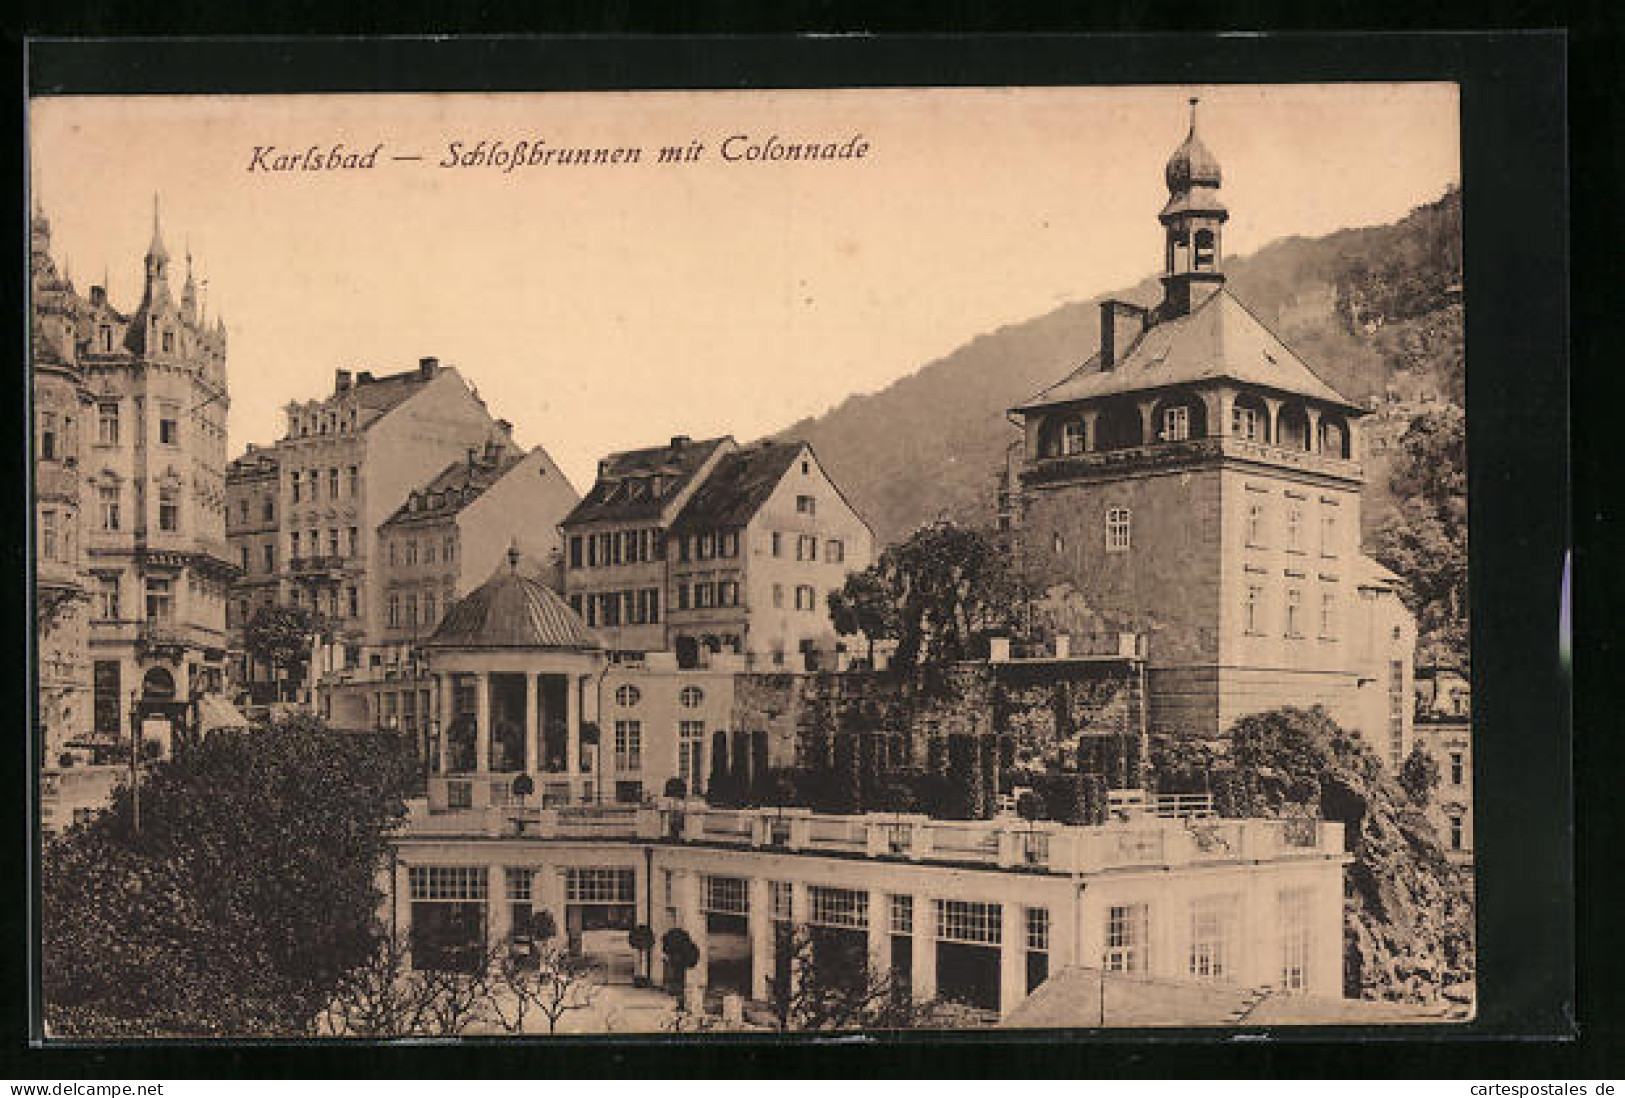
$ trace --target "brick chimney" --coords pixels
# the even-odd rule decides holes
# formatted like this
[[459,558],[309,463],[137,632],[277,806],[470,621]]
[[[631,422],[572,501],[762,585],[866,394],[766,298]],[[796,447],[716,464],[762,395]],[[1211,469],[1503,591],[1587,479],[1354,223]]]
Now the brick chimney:
[[335,375],[334,388],[336,393],[341,393],[349,391],[352,388],[353,376],[351,371],[347,369],[335,369]]
[[1144,308],[1130,303],[1109,299],[1100,304],[1100,362],[1102,370],[1112,370],[1128,355],[1140,336],[1145,330],[1148,313]]
[[438,371],[440,364],[437,357],[428,356],[420,358],[419,363],[419,375],[425,378],[432,377]]
[[676,435],[671,437],[670,442],[670,449],[674,450],[680,450],[691,442],[690,436],[684,435]]

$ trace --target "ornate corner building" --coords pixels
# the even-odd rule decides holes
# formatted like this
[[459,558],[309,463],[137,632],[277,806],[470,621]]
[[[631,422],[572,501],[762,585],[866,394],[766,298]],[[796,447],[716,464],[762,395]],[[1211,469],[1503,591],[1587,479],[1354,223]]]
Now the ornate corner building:
[[47,761],[71,750],[94,758],[125,736],[136,703],[176,703],[219,692],[225,651],[225,596],[235,572],[226,550],[224,477],[228,397],[224,320],[208,320],[189,254],[181,297],[174,299],[155,198],[152,237],[144,262],[142,299],[133,313],[123,314],[110,303],[104,280],[82,298],[50,255],[51,229],[44,212],[36,207],[31,226],[31,315],[34,421],[37,629],[40,746]]

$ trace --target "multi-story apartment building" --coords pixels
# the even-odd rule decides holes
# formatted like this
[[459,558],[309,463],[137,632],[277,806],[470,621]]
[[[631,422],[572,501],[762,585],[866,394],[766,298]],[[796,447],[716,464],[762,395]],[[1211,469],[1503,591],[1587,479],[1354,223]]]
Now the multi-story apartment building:
[[843,584],[848,573],[868,567],[873,554],[873,534],[822,468],[810,446],[801,442],[736,445],[730,437],[697,443],[678,438],[668,447],[612,455],[604,460],[592,491],[564,524],[567,545],[565,587],[571,604],[616,652],[670,651],[684,670],[711,663],[718,657],[742,656],[743,666],[804,669],[839,646],[828,617],[827,594]]
[[101,285],[81,299],[51,261],[49,223],[36,212],[32,240],[38,512],[40,555],[42,728],[60,747],[85,746],[93,756],[129,736],[132,714],[140,708],[172,716],[194,699],[220,691],[225,653],[225,596],[236,571],[225,541],[226,333],[222,319],[206,319],[189,257],[181,297],[175,300],[155,199],[152,239],[145,257],[142,300],[131,315],[116,310]]
[[[354,671],[382,666],[383,654],[376,649],[385,618],[375,567],[377,530],[412,490],[452,462],[489,443],[512,446],[508,425],[491,417],[485,405],[455,368],[424,357],[415,369],[388,375],[338,369],[330,396],[286,405],[286,434],[273,445],[255,452],[277,464],[275,575],[278,601],[314,610],[327,621],[332,637],[314,653],[312,679],[343,669]],[[231,507],[240,513],[243,502],[264,501],[264,461],[236,466],[231,485]],[[233,535],[235,557],[245,548],[264,554],[265,524],[252,519]],[[264,576],[254,573],[249,590],[263,596]]]
[[867,568],[873,555],[873,534],[820,465],[811,447],[804,442],[760,443],[731,452],[717,464],[682,508],[667,539],[669,645],[682,667],[701,663],[701,652],[744,654],[747,666],[815,669],[820,654],[833,655],[839,643],[829,618],[827,595],[843,585],[849,573]]
[[595,484],[562,524],[566,543],[565,590],[571,606],[604,637],[611,650],[638,653],[668,648],[665,615],[667,535],[686,502],[716,464],[737,447],[730,437],[697,441],[678,435],[665,446],[611,454],[600,460]]
[[562,558],[558,523],[578,504],[580,496],[541,445],[525,452],[506,441],[492,441],[456,460],[412,491],[378,530],[377,589],[383,605],[382,622],[371,647],[380,660],[363,675],[341,669],[333,675],[324,703],[331,717],[346,726],[398,728],[419,737],[427,728],[429,683],[423,676],[418,647],[432,635],[451,606],[492,576],[510,550],[518,551],[520,563],[554,589],[561,587]]
[[1470,864],[1473,856],[1473,766],[1470,682],[1460,668],[1447,666],[1417,667],[1415,731],[1417,745],[1430,754],[1439,765],[1440,781],[1430,798],[1427,812],[1452,859]]
[[1138,632],[1147,635],[1152,729],[1215,737],[1242,715],[1288,704],[1324,703],[1346,726],[1363,732],[1396,767],[1410,743],[1410,678],[1416,626],[1397,596],[1397,579],[1360,552],[1360,408],[1327,385],[1224,287],[1220,166],[1197,135],[1194,113],[1190,133],[1166,166],[1164,298],[1152,309],[1115,300],[1101,304],[1100,350],[1075,372],[1013,410],[1024,425],[1020,534],[1024,559],[1038,590],[1070,586],[1077,632]]
[[258,610],[280,604],[282,584],[280,565],[280,466],[273,454],[250,444],[245,453],[228,465],[226,475],[228,501],[227,535],[239,572],[227,608],[228,635],[231,639],[231,678],[255,702],[264,703],[276,700],[275,668],[254,664],[243,643],[243,630]]
[[70,280],[59,274],[50,252],[50,224],[42,210],[36,209],[31,222],[31,344],[34,420],[33,429],[36,628],[35,659],[37,682],[36,750],[41,761],[55,762],[69,746],[91,744],[91,667],[88,647],[90,610],[88,577],[84,567],[81,463],[85,456],[84,431],[93,404],[78,357],[78,299]]

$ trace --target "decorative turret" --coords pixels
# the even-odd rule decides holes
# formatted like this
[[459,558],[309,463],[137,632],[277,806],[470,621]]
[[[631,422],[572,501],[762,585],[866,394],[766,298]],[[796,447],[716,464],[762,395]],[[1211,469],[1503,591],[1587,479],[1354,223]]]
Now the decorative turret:
[[186,276],[181,299],[181,309],[182,315],[187,324],[193,327],[198,326],[198,310],[197,287],[194,279],[192,255],[188,244],[186,255]]
[[1199,100],[1192,97],[1189,134],[1167,162],[1164,179],[1171,195],[1158,217],[1165,229],[1165,299],[1159,311],[1163,320],[1188,314],[1224,282],[1222,267],[1222,227],[1229,215],[1218,195],[1223,176],[1217,160],[1198,135],[1196,110]]

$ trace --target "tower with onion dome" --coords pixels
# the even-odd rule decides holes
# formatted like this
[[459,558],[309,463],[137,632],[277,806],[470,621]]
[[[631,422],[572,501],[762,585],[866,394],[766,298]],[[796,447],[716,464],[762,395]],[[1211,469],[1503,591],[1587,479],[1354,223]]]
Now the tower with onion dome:
[[1203,138],[1193,98],[1187,133],[1165,165],[1166,196],[1157,217],[1164,234],[1162,300],[1151,305],[1107,299],[1100,304],[1100,344],[1073,372],[1010,411],[1023,426],[1015,533],[1036,599],[1035,619],[1068,636],[1074,654],[1098,647],[1120,652],[1130,634],[1146,662],[1150,731],[1214,739],[1242,716],[1286,705],[1324,704],[1345,727],[1361,730],[1396,767],[1408,745],[1414,622],[1398,600],[1398,580],[1361,552],[1359,419],[1364,413],[1287,347],[1225,284],[1221,164]]

